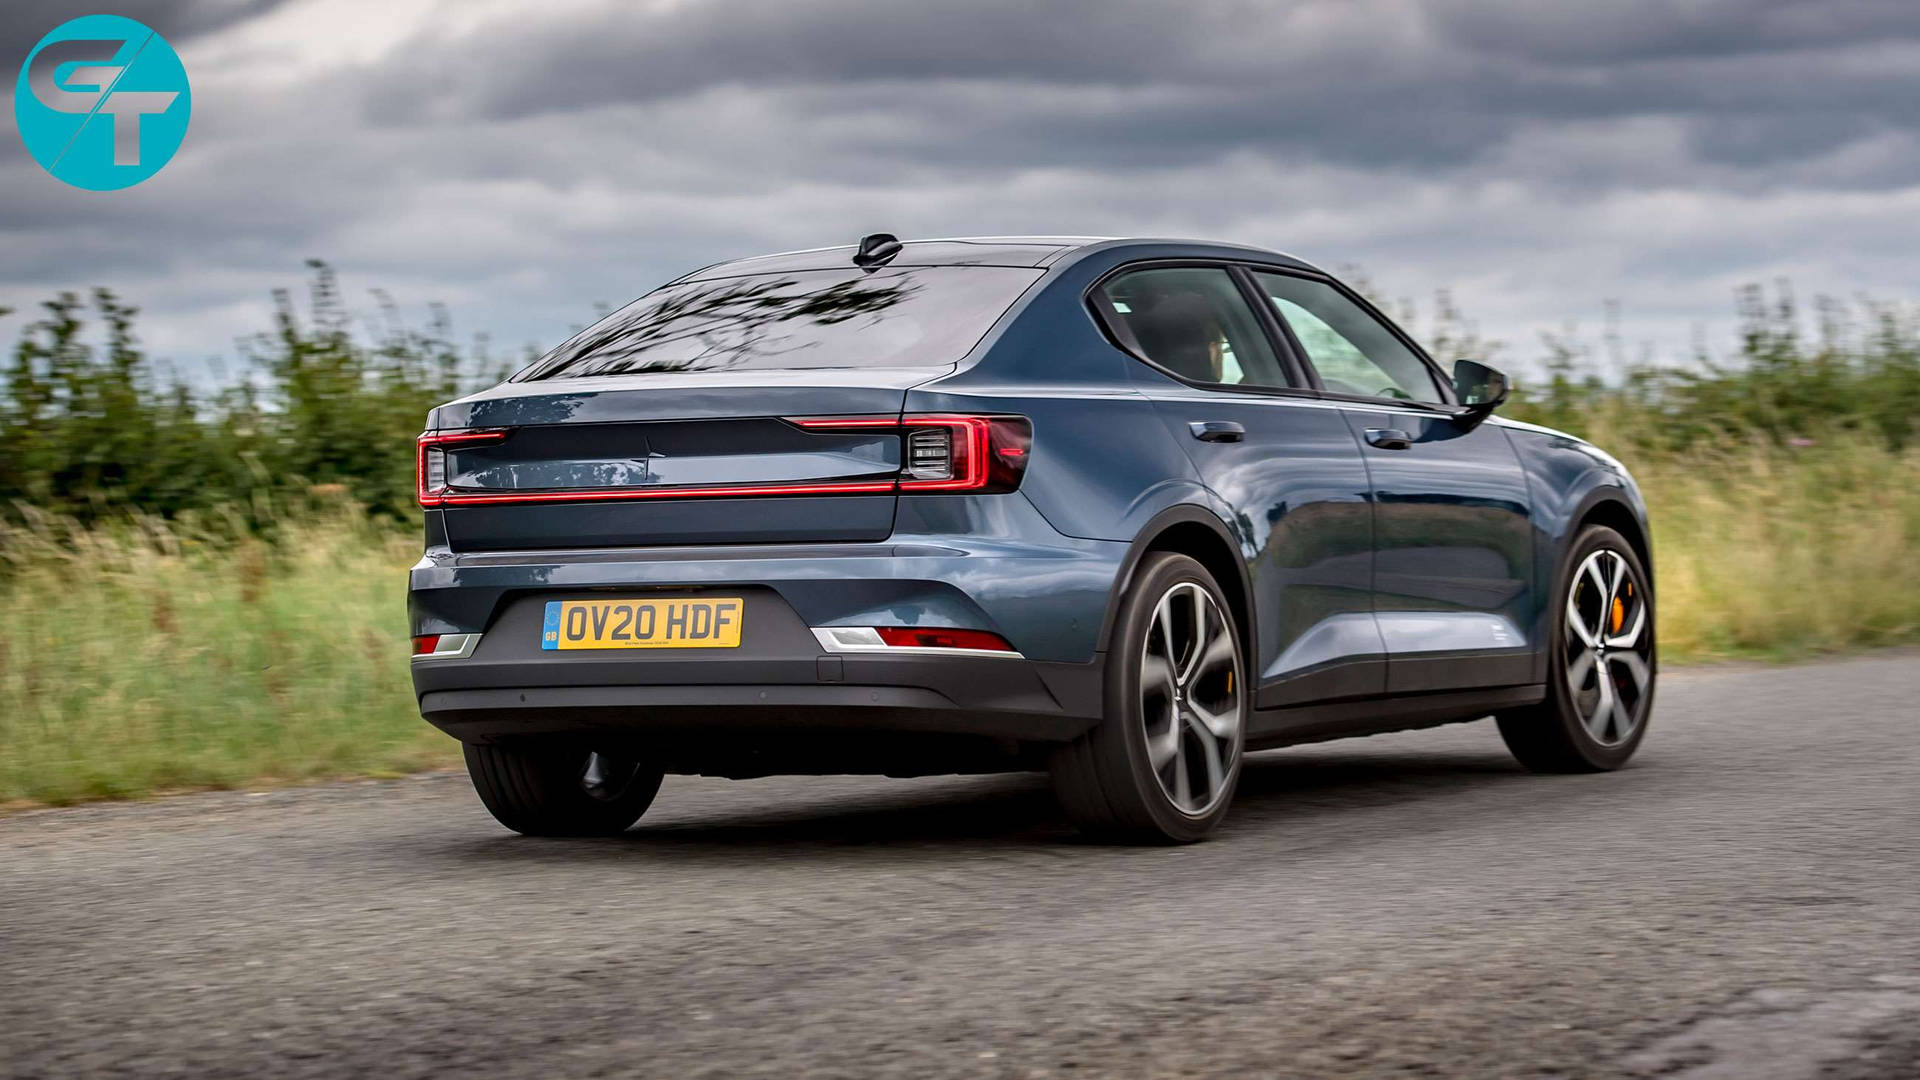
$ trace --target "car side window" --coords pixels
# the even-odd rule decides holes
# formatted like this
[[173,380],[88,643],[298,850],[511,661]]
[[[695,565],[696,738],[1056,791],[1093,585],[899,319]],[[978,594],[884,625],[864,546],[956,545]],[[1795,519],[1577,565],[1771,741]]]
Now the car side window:
[[1154,363],[1187,380],[1202,383],[1275,388],[1290,385],[1260,321],[1226,269],[1215,267],[1157,267],[1126,272],[1107,281],[1099,292],[1115,334]]
[[1255,278],[1293,333],[1328,392],[1431,403],[1444,402],[1427,363],[1370,313],[1325,282],[1278,274],[1256,273]]

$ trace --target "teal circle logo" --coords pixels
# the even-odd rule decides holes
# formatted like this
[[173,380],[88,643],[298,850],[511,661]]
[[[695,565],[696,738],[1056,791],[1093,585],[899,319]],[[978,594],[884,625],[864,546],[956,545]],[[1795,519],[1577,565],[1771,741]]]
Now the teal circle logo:
[[191,110],[191,94],[184,66],[170,44],[154,30],[133,19],[110,15],[92,15],[70,20],[42,38],[23,63],[16,86],[15,111],[18,128],[31,155],[49,174],[72,186],[95,191],[119,190],[147,180],[169,162],[184,139]]

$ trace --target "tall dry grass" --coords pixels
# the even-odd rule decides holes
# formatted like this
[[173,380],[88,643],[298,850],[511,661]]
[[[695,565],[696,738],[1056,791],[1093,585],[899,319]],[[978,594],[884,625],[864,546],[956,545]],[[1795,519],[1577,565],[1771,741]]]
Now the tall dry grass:
[[204,528],[144,518],[89,528],[43,518],[0,532],[0,801],[58,803],[184,788],[220,788],[266,780],[393,774],[456,761],[456,745],[423,723],[414,709],[408,675],[405,569],[417,556],[417,540],[344,507],[277,523],[272,543],[208,522]]
[[1920,451],[1896,452],[1865,436],[1844,436],[1781,448],[1760,442],[1709,447],[1629,461],[1650,505],[1662,654],[1671,663],[1734,657],[1775,659],[1920,640]]

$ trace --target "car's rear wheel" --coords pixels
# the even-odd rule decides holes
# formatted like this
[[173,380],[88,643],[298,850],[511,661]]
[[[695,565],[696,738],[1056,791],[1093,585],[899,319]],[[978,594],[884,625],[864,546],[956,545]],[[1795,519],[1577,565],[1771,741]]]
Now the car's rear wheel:
[[1117,614],[1108,656],[1105,718],[1091,732],[1054,752],[1050,772],[1061,803],[1075,823],[1091,834],[1127,840],[1190,842],[1203,838],[1225,815],[1239,776],[1248,700],[1241,640],[1225,597],[1207,570],[1193,558],[1160,552],[1143,560]]
[[500,823],[517,832],[533,836],[601,836],[622,833],[648,808],[660,786],[664,775],[631,756],[608,754],[566,743],[528,742],[509,744],[465,744],[463,750],[470,777],[484,805]]
[[1561,569],[1552,616],[1553,637],[1546,699],[1539,705],[1502,714],[1496,719],[1505,743],[1524,766],[1537,772],[1589,772],[1615,769],[1627,763],[1644,736],[1653,704],[1657,667],[1653,594],[1644,567],[1631,545],[1614,529],[1593,525],[1579,535]]

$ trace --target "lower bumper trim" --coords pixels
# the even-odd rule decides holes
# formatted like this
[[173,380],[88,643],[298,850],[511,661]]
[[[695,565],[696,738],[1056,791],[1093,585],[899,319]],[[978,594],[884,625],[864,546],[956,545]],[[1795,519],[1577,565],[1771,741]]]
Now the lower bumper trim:
[[514,687],[432,690],[419,697],[424,718],[462,741],[479,742],[522,735],[620,732],[628,734],[736,731],[884,731],[979,735],[1024,741],[1056,742],[1073,739],[1091,727],[1096,718],[1049,711],[962,707],[941,692],[921,687],[844,684],[776,685],[654,685]]

